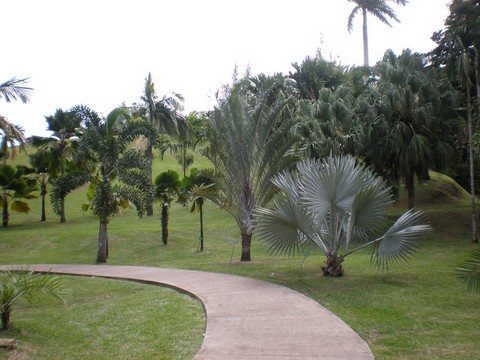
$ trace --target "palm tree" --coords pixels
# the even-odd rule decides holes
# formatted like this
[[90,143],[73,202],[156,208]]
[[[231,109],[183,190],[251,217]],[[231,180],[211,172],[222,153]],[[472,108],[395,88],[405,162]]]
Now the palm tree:
[[[183,101],[183,97],[179,94],[175,94],[171,97],[164,96],[161,100],[159,100],[155,90],[155,86],[150,72],[145,80],[144,93],[141,98],[144,102],[144,106],[139,106],[134,112],[139,115],[151,125],[159,134],[163,134],[176,137],[178,134],[177,122],[178,118],[177,112],[182,109],[181,102]],[[148,164],[148,169],[150,173],[150,178],[152,178],[152,167],[154,142],[152,140],[151,136],[147,136],[146,153]],[[147,216],[153,215],[153,205],[149,204],[147,208]]]
[[[5,164],[10,155],[8,149],[10,148],[12,152],[11,156],[13,159],[16,155],[16,146],[20,145],[20,149],[27,149],[27,142],[24,136],[24,131],[22,127],[13,124],[0,114],[0,128],[2,139],[0,146],[1,154],[4,160],[3,164]],[[1,84],[0,85],[0,99],[5,98],[6,102],[10,102],[14,100],[20,99],[23,103],[27,103],[30,99],[32,88],[26,87],[21,85],[28,82],[29,79],[16,79],[15,77]]]
[[[83,120],[70,111],[66,112],[61,109],[57,109],[54,115],[46,116],[45,118],[48,125],[47,130],[52,132],[51,137],[46,137],[32,136],[31,141],[32,145],[38,148],[38,152],[44,156],[52,159],[51,170],[51,174],[55,177],[65,177],[67,159],[73,158],[76,152],[75,148],[78,142],[78,137],[80,134],[81,121]],[[66,223],[65,208],[65,199],[63,196],[60,200],[59,216],[60,214],[60,223]]]
[[48,192],[47,189],[47,185],[49,177],[52,172],[51,166],[53,161],[48,154],[44,154],[39,152],[35,152],[34,154],[29,154],[30,165],[34,168],[39,177],[38,181],[40,186],[41,206],[41,217],[40,221],[46,221],[46,196]]
[[30,303],[38,303],[43,296],[47,296],[64,301],[62,297],[63,293],[63,288],[60,282],[60,278],[51,274],[42,275],[30,271],[12,272],[7,270],[0,272],[0,314],[2,326],[1,330],[6,331],[10,329],[11,325],[10,317],[16,302],[24,298]]
[[0,115],[0,128],[2,139],[0,143],[0,158],[3,158],[3,164],[6,164],[7,160],[10,158],[14,159],[17,154],[17,145],[21,149],[26,149],[28,145],[24,135],[24,131],[22,127],[11,123],[4,117]]
[[252,234],[255,228],[253,213],[255,205],[265,205],[271,198],[273,189],[270,180],[277,172],[289,166],[294,158],[285,155],[293,143],[293,138],[286,136],[296,121],[289,107],[292,98],[286,96],[282,90],[282,77],[276,76],[263,79],[253,90],[246,92],[236,85],[220,102],[209,118],[211,127],[208,137],[210,141],[210,148],[206,156],[214,163],[216,170],[213,180],[220,190],[210,199],[223,207],[236,219],[242,238],[242,250],[241,261],[251,261],[250,247]]
[[13,211],[27,213],[31,210],[26,201],[37,197],[35,193],[38,190],[37,185],[37,177],[34,170],[25,166],[17,165],[16,169],[9,165],[2,164],[0,167],[0,199],[2,206],[2,226],[8,226],[9,220],[9,206]]
[[442,89],[427,68],[425,58],[418,54],[412,54],[410,50],[405,50],[398,57],[390,50],[385,53],[384,60],[373,69],[375,79],[365,96],[370,97],[368,101],[375,106],[376,116],[361,120],[364,128],[364,143],[368,144],[360,153],[368,165],[372,165],[378,174],[386,174],[393,185],[398,186],[400,179],[404,179],[408,197],[408,206],[411,210],[414,206],[415,177],[428,176],[428,169],[434,168],[438,170],[444,168],[453,157],[454,149],[452,135],[456,129],[456,117],[444,108],[446,104],[451,105],[448,90]]
[[[392,8],[386,4],[388,0],[348,0],[356,5],[350,14],[348,20],[348,30],[350,33],[353,29],[353,20],[360,11],[362,14],[363,28],[362,26],[363,36],[364,66],[369,67],[368,41],[367,14],[370,13],[387,25],[391,27],[389,19],[400,22]],[[405,6],[408,1],[406,0],[389,0],[397,3],[395,4]]]
[[156,198],[160,200],[161,206],[161,219],[162,241],[165,246],[168,242],[168,231],[169,209],[172,201],[175,200],[175,196],[177,195],[179,186],[180,186],[179,175],[176,171],[169,170],[161,173],[154,180]]
[[[297,165],[298,173],[284,172],[274,178],[273,182],[280,190],[273,200],[273,209],[258,208],[256,212],[257,223],[257,237],[276,255],[294,255],[311,246],[318,248],[326,257],[322,270],[325,276],[341,276],[344,270],[342,264],[348,255],[367,246],[373,246],[372,260],[377,266],[386,268],[392,261],[405,260],[415,251],[416,245],[415,241],[418,235],[430,228],[425,225],[419,225],[420,213],[408,212],[401,216],[383,235],[378,235],[383,231],[386,220],[386,209],[390,202],[389,191],[382,179],[374,175],[369,169],[357,164],[352,156],[330,157],[320,162],[308,161],[301,162]],[[339,254],[343,249],[344,255]]]
[[94,214],[99,218],[99,239],[96,263],[105,263],[108,255],[108,225],[110,218],[119,212],[121,208],[127,208],[134,204],[140,217],[153,193],[153,186],[146,170],[147,166],[144,156],[139,152],[128,148],[133,140],[151,130],[142,122],[134,122],[130,121],[128,110],[124,108],[118,108],[109,113],[107,117],[103,119],[95,112],[85,106],[78,106],[71,110],[84,121],[85,130],[79,143],[79,153],[88,155],[95,167],[93,174],[78,174],[75,184],[72,179],[72,186],[91,181],[87,194],[88,202],[82,206],[84,210],[92,209]]

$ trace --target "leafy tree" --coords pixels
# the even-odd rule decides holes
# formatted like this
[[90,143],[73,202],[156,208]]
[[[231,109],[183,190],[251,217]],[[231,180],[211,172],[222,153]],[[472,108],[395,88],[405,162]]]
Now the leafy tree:
[[342,264],[348,255],[367,246],[373,246],[372,260],[377,266],[386,268],[392,261],[405,260],[415,251],[416,245],[415,241],[418,235],[430,228],[425,225],[419,225],[420,213],[408,212],[401,216],[383,235],[378,235],[383,231],[386,220],[386,209],[390,202],[389,191],[382,179],[374,175],[369,169],[357,164],[352,156],[330,157],[320,162],[306,161],[297,164],[298,173],[284,172],[274,178],[273,182],[280,190],[273,200],[273,209],[258,208],[256,212],[257,223],[257,236],[276,255],[295,255],[312,246],[318,248],[326,257],[322,271],[325,276],[341,276],[344,270]]
[[294,141],[287,135],[296,120],[289,107],[292,98],[285,95],[284,79],[278,76],[264,77],[257,83],[244,79],[253,87],[244,86],[241,81],[219,98],[219,104],[209,117],[210,129],[208,136],[210,143],[210,151],[205,155],[214,163],[216,170],[213,180],[217,184],[219,191],[211,200],[223,207],[236,219],[242,238],[242,250],[241,261],[251,261],[250,247],[252,234],[255,226],[253,214],[255,205],[265,205],[271,198],[273,189],[270,180],[277,172],[289,166],[293,159],[286,155]]
[[363,143],[367,145],[359,152],[368,164],[372,166],[378,173],[387,175],[391,183],[398,187],[400,179],[404,179],[408,197],[408,205],[411,210],[414,206],[415,177],[423,178],[427,176],[429,168],[442,169],[451,161],[454,150],[452,137],[457,125],[455,115],[444,108],[448,105],[453,105],[454,98],[449,91],[438,84],[434,74],[428,71],[424,57],[406,50],[398,57],[389,49],[382,60],[372,71],[376,80],[365,95],[370,98],[366,101],[375,106],[375,116],[368,111],[363,111],[367,116],[362,122],[365,137]]
[[[356,5],[350,14],[348,20],[348,31],[351,32],[353,28],[353,21],[357,14],[361,11],[363,24],[362,28],[363,34],[364,67],[369,67],[368,42],[367,14],[369,13],[373,15],[385,24],[391,27],[389,20],[399,21],[393,9],[387,4],[388,0],[348,0]],[[390,0],[399,5],[406,5],[407,0]]]
[[353,153],[352,134],[354,130],[354,114],[355,100],[349,88],[345,87],[341,87],[335,91],[325,88],[321,89],[317,100],[305,100],[299,101],[299,110],[301,121],[293,128],[298,139],[295,144],[295,151],[304,158],[321,158],[332,154]]
[[[46,116],[45,118],[48,125],[47,130],[52,132],[51,137],[46,137],[32,136],[31,141],[32,145],[36,147],[41,156],[47,157],[51,159],[50,172],[53,178],[64,177],[66,172],[67,159],[72,159],[76,153],[76,147],[79,139],[81,123],[82,119],[74,114],[73,110],[65,112],[61,109],[57,109],[54,115]],[[60,223],[66,223],[65,206],[65,197],[60,197],[60,206],[58,215],[60,215]]]
[[43,297],[47,296],[64,301],[62,297],[63,293],[63,289],[59,277],[49,274],[41,275],[32,271],[28,271],[12,272],[7,270],[0,272],[0,312],[2,327],[2,331],[8,331],[11,327],[11,314],[14,308],[15,303],[23,297],[30,303],[38,303]]
[[25,200],[36,198],[35,192],[38,191],[35,170],[18,164],[15,170],[12,166],[3,164],[0,167],[0,197],[2,204],[2,226],[6,227],[8,224],[10,216],[9,211],[9,206],[12,211],[26,213],[30,211],[28,204]]
[[89,202],[83,206],[84,210],[92,209],[99,220],[99,240],[96,263],[105,263],[108,255],[108,224],[110,219],[122,209],[134,204],[140,217],[153,194],[153,186],[148,177],[147,166],[144,156],[140,152],[130,149],[129,146],[134,139],[150,131],[143,122],[130,122],[129,111],[124,108],[116,108],[105,118],[100,117],[95,111],[83,106],[78,106],[72,110],[83,120],[85,129],[80,141],[79,148],[80,153],[87,154],[95,166],[93,173],[71,173],[65,185],[67,191],[69,190],[68,185],[74,186],[91,181],[87,195]]
[[434,65],[445,67],[451,81],[458,85],[461,92],[465,94],[466,103],[464,107],[465,111],[467,140],[468,163],[471,198],[472,237],[474,242],[478,242],[477,217],[475,187],[474,150],[473,140],[474,132],[474,107],[473,98],[477,98],[477,115],[480,108],[480,62],[479,58],[480,46],[480,4],[478,0],[453,0],[450,6],[450,13],[445,22],[445,29],[434,33],[432,39],[437,43],[437,47],[431,52],[430,57]]
[[334,91],[346,81],[345,74],[346,68],[334,62],[329,62],[318,56],[314,58],[306,57],[301,64],[293,63],[292,65],[296,72],[289,72],[289,78],[293,80],[300,99],[318,100],[319,96],[320,90],[325,88]]
[[179,174],[172,170],[167,170],[169,171],[163,172],[156,177],[154,182],[156,198],[160,200],[161,206],[161,219],[162,241],[165,246],[168,242],[168,229],[169,211],[168,211],[172,201],[175,200],[175,197],[178,193],[178,189],[180,185]]

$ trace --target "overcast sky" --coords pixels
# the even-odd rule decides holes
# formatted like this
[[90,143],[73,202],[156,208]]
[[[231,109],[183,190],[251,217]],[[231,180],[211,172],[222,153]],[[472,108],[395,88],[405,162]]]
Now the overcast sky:
[[[68,109],[77,104],[83,104],[105,115],[124,101],[127,105],[139,101],[147,74],[151,71],[158,96],[176,92],[184,95],[186,111],[212,109],[215,91],[223,84],[230,82],[236,64],[241,75],[249,65],[253,74],[262,73],[271,74],[292,71],[291,63],[302,61],[307,56],[314,56],[319,48],[325,58],[339,61],[345,65],[361,65],[363,61],[361,15],[356,19],[352,33],[347,32],[347,19],[354,5],[346,0],[151,0],[1,0],[0,22],[2,27],[0,83],[13,77],[30,79],[29,86],[35,89],[29,104],[0,102],[0,113],[12,122],[24,126],[27,135],[47,135],[44,116],[53,114],[57,108]],[[406,7],[393,7],[402,23],[389,27],[369,16],[370,63],[375,64],[389,47],[399,54],[405,47],[420,52],[427,52],[435,46],[430,38],[434,31],[440,30],[448,13],[448,0],[410,0]]]

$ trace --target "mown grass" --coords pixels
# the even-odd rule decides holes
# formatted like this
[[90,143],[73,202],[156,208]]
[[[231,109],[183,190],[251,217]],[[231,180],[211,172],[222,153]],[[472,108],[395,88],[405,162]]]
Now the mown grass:
[[[425,211],[427,220],[433,227],[433,231],[421,239],[419,253],[407,264],[393,266],[387,271],[379,271],[369,265],[368,250],[349,256],[345,262],[346,276],[334,279],[322,277],[320,267],[323,259],[320,254],[290,259],[271,258],[254,239],[252,250],[253,262],[240,264],[239,234],[234,219],[208,202],[205,209],[205,252],[198,253],[198,215],[189,214],[188,208],[177,205],[171,207],[169,245],[161,246],[159,211],[157,206],[155,216],[138,219],[134,211],[125,211],[110,222],[110,251],[109,264],[128,264],[193,269],[237,274],[279,283],[297,290],[311,297],[338,315],[369,343],[377,359],[467,359],[480,358],[480,348],[477,344],[480,303],[480,295],[466,292],[465,285],[455,277],[455,267],[475,246],[470,240],[468,197],[463,193],[450,190],[451,181],[435,174],[431,181],[423,183],[418,189],[417,206]],[[93,215],[80,211],[80,204],[85,198],[84,191],[80,190],[68,196],[67,205],[67,224],[59,224],[50,209],[47,223],[39,223],[39,209],[36,204],[29,215],[12,214],[11,225],[6,229],[0,229],[0,263],[93,263],[95,259],[98,225]],[[42,348],[57,347],[48,339],[38,344],[31,336],[24,336],[21,341],[38,352]],[[103,326],[109,321],[85,322],[78,326],[87,333]],[[168,157],[162,162],[156,162],[156,171],[169,168],[180,171],[173,159]],[[23,310],[14,314],[13,321],[30,334],[33,324],[19,323]],[[392,217],[404,210],[404,204],[403,199],[391,209]],[[146,300],[134,303],[140,313],[149,311]],[[93,287],[102,299],[103,283],[95,283]],[[112,281],[111,288],[125,286],[123,282]],[[92,279],[81,279],[82,287]],[[64,320],[56,319],[52,323],[59,324]],[[94,352],[95,357],[103,356]],[[139,287],[156,288],[145,285]],[[153,326],[149,331],[157,331]],[[198,327],[192,333],[198,333]]]

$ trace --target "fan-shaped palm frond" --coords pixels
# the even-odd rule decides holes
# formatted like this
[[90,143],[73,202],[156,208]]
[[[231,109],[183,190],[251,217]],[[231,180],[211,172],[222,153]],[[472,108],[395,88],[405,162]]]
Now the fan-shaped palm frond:
[[470,257],[459,265],[456,269],[457,275],[460,279],[464,280],[467,284],[467,288],[469,291],[480,292],[480,249],[476,249],[471,253]]
[[[390,201],[389,190],[382,179],[373,175],[369,169],[357,164],[352,156],[340,156],[329,158],[320,162],[307,161],[297,164],[298,174],[283,173],[276,177],[273,182],[281,190],[274,198],[272,209],[256,208],[257,232],[260,239],[274,255],[295,255],[308,243],[313,244],[321,250],[327,259],[323,269],[325,275],[337,276],[343,272],[341,264],[346,256],[368,245],[375,245],[372,261],[385,267],[392,261],[408,258],[415,249],[417,236],[430,228],[425,225],[419,225],[420,213],[408,212],[395,222],[383,236],[375,238],[385,228],[386,222],[385,210]],[[341,248],[345,249],[355,243],[356,247],[343,255],[338,254]]]

